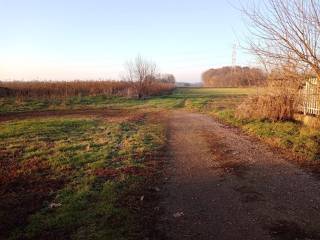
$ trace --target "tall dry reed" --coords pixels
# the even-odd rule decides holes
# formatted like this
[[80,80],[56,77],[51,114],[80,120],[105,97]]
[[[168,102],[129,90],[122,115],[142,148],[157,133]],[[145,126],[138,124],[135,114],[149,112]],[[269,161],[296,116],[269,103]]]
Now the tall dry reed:
[[248,97],[238,108],[236,112],[236,117],[242,119],[268,119],[273,121],[286,120],[292,120],[297,109],[297,105],[299,101],[299,97],[298,88],[296,84],[292,84],[287,81],[274,81],[269,83],[267,87],[259,89],[258,94]]
[[[12,81],[4,82],[0,82],[0,97],[16,97],[21,99],[36,98],[66,98],[74,96],[92,96],[99,95],[112,96],[135,97],[137,93],[136,92],[135,82],[117,81]],[[148,85],[148,89],[145,90],[148,95],[157,95],[170,90],[174,88],[174,84],[159,82],[156,81]]]

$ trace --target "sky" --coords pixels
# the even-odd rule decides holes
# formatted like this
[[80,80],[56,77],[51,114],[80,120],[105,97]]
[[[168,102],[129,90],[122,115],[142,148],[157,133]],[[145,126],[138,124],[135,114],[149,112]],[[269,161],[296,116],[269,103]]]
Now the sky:
[[[241,42],[241,36],[246,29],[242,20],[241,13],[235,8],[240,0],[81,0],[0,0],[0,80],[51,80],[98,79],[119,79],[124,70],[125,62],[139,55],[156,63],[160,72],[174,74],[177,81],[190,82],[199,82],[201,78],[201,73],[210,68],[214,68],[232,64],[232,53],[233,45]],[[237,53],[237,65],[250,65],[254,64],[251,57],[238,48]]]

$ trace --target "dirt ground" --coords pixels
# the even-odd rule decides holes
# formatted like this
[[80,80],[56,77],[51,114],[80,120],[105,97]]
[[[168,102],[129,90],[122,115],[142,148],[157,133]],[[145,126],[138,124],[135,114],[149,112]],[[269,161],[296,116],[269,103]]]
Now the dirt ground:
[[281,157],[262,143],[258,143],[234,128],[227,127],[207,116],[200,114],[176,111],[170,116],[169,129],[169,148],[170,160],[166,172],[166,182],[163,187],[160,207],[163,213],[157,227],[159,231],[165,234],[165,239],[216,239],[221,240],[262,239],[320,239],[320,182],[309,174]]

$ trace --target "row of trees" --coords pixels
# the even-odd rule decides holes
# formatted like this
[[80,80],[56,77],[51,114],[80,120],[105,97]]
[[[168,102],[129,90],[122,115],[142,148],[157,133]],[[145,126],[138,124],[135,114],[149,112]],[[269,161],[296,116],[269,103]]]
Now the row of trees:
[[260,69],[256,68],[244,67],[237,66],[235,67],[225,67],[214,69],[210,69],[203,73],[202,76],[203,85],[207,87],[243,87],[258,86],[264,84],[266,79],[266,74]]

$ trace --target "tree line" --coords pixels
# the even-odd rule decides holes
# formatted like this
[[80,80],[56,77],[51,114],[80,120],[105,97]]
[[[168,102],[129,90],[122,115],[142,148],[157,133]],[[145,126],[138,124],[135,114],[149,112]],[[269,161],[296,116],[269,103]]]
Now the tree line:
[[206,71],[202,74],[202,82],[205,87],[242,87],[259,86],[264,84],[266,80],[267,76],[261,69],[257,68],[243,67],[237,66],[235,67],[228,66],[220,68],[213,68]]

